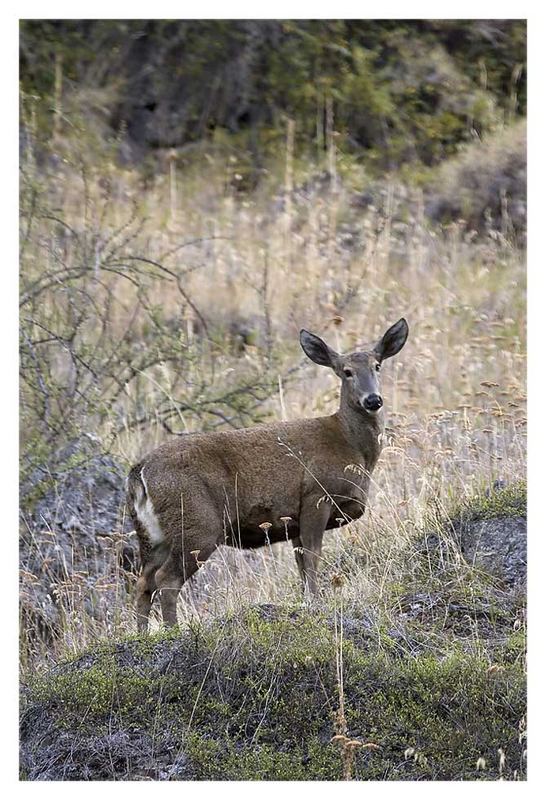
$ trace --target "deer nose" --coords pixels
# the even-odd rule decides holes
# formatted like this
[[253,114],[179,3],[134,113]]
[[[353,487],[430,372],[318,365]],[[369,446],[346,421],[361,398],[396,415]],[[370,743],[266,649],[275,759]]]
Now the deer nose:
[[383,403],[382,397],[379,395],[374,393],[370,393],[364,398],[363,403],[364,408],[368,411],[378,411],[382,407]]

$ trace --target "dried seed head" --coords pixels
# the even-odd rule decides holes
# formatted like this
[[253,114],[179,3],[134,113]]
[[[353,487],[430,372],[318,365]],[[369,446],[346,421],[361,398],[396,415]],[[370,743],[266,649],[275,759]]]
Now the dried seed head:
[[339,588],[344,584],[345,580],[344,576],[340,573],[336,573],[332,576],[331,581],[331,585],[335,588]]
[[367,470],[362,466],[357,464],[349,464],[345,466],[344,471],[345,472],[347,471],[356,473],[361,475],[365,475],[367,474]]
[[194,556],[197,566],[198,567],[199,567],[206,562],[199,560],[198,556],[201,551],[198,549],[196,550],[190,551],[190,554]]

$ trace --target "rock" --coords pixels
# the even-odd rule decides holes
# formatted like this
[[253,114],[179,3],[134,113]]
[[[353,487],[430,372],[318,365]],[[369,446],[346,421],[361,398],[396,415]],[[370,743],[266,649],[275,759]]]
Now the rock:
[[21,569],[21,613],[25,629],[46,640],[58,631],[60,602],[70,596],[70,608],[83,609],[95,619],[104,619],[119,600],[121,573],[135,573],[137,564],[137,542],[125,513],[125,470],[112,457],[97,451],[97,444],[86,440],[70,443],[57,458],[55,471],[48,475],[48,487],[37,502],[30,502],[31,492],[39,488],[46,470],[36,470],[23,489],[21,505],[20,563]]
[[526,515],[527,489],[524,481],[507,482],[499,478],[482,494],[465,500],[458,510],[452,514],[448,524],[442,523],[444,530],[427,533],[422,544],[422,551],[438,573],[455,560],[463,558],[466,563],[495,577],[508,588],[525,589],[527,562],[527,528]]
[[522,516],[508,516],[489,519],[469,521],[464,524],[460,533],[462,553],[466,560],[473,565],[490,573],[512,586],[526,584],[527,558],[527,525],[526,518]]
[[108,533],[123,526],[123,514],[121,509],[125,496],[125,470],[109,456],[99,453],[88,456],[84,455],[80,462],[73,466],[64,466],[57,470],[53,478],[53,485],[35,505],[29,517],[33,528],[38,529],[45,527],[58,531],[79,530],[87,539],[81,544],[94,546],[94,537],[99,533]]

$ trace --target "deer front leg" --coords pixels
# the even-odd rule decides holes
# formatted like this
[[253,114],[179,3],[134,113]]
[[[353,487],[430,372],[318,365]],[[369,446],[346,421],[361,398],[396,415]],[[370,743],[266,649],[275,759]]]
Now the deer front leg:
[[300,518],[300,531],[299,536],[293,539],[296,561],[303,585],[304,594],[314,596],[318,591],[317,577],[322,547],[323,534],[329,517],[329,507],[323,504],[317,509],[314,505],[302,511]]
[[305,585],[305,573],[304,569],[303,548],[300,537],[299,536],[292,539],[292,543],[293,545],[295,558],[301,580],[304,587]]

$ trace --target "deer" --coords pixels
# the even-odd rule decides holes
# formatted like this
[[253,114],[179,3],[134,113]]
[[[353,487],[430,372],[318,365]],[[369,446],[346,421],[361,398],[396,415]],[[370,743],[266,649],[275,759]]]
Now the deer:
[[221,544],[249,550],[284,541],[291,541],[305,597],[314,598],[318,591],[318,571],[324,533],[359,519],[366,508],[371,476],[382,449],[384,433],[384,404],[380,388],[381,363],[397,354],[405,344],[410,330],[402,317],[370,348],[340,355],[318,336],[302,328],[299,342],[308,359],[331,370],[341,381],[338,410],[330,415],[264,424],[246,428],[184,434],[154,449],[132,468],[127,478],[127,505],[139,542],[141,569],[136,586],[137,631],[146,633],[153,598],[158,593],[164,626],[177,625],[176,604],[181,587]]

